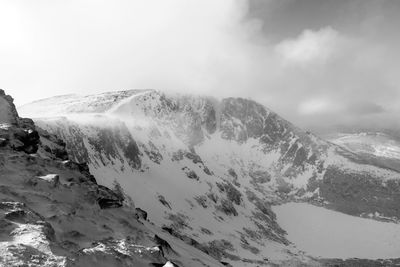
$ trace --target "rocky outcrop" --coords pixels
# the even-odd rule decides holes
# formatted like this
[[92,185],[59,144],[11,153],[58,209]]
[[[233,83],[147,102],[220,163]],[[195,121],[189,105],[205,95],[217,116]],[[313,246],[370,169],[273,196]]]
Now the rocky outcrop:
[[16,126],[19,122],[19,117],[15,106],[13,102],[14,101],[12,97],[10,95],[6,95],[3,89],[0,89],[0,124],[8,124]]
[[147,220],[148,215],[147,212],[140,208],[136,208],[136,210],[135,208],[136,214],[138,218],[143,220]]
[[101,209],[117,208],[122,206],[123,205],[124,197],[118,194],[105,186],[97,185],[96,195],[97,197],[97,202],[99,205]]
[[23,151],[29,154],[33,154],[38,150],[40,138],[38,133],[32,120],[19,118],[18,114],[14,105],[12,97],[5,95],[4,91],[0,89],[0,132],[1,146],[5,146],[7,144],[14,149],[18,151]]

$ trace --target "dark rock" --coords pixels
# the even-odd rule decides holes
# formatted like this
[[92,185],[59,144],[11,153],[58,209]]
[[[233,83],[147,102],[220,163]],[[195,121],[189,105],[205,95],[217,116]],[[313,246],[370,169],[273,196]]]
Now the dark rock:
[[241,142],[245,141],[249,138],[260,138],[264,132],[265,120],[268,114],[266,110],[262,105],[250,100],[239,98],[227,98],[222,101],[221,106],[222,104],[221,115],[222,119],[221,123],[222,137],[228,139],[232,139]]
[[3,147],[7,145],[8,144],[8,140],[4,138],[0,138],[0,147]]
[[23,223],[25,222],[25,218],[27,214],[26,213],[24,210],[18,209],[19,210],[15,210],[5,213],[5,219],[16,222]]
[[35,129],[36,131],[36,128],[33,120],[29,118],[19,118],[19,127],[21,127],[21,128],[29,130],[30,129]]
[[54,155],[56,157],[62,160],[68,160],[68,153],[66,149],[64,148],[56,147],[51,150],[51,151]]
[[46,152],[51,153],[52,153],[51,148],[49,146],[45,145],[43,148]]
[[221,204],[216,207],[219,210],[229,216],[232,215],[237,216],[238,214],[238,213],[233,205],[231,201],[224,199],[222,199],[221,202]]
[[86,179],[87,178],[89,182],[96,184],[97,184],[97,182],[94,176],[95,175],[88,174],[90,175],[86,175]]
[[185,167],[181,169],[185,171],[187,177],[191,179],[199,181],[197,180],[199,180],[199,176],[194,171],[189,169],[188,167]]
[[235,179],[239,178],[238,177],[235,171],[233,171],[235,170],[231,168],[228,170],[228,174],[231,176]]
[[170,227],[164,226],[162,226],[162,229],[172,235],[174,235],[174,229]]
[[199,163],[203,163],[202,160],[199,155],[195,154],[196,153],[186,152],[185,155],[188,159],[193,160],[191,161],[195,164]]
[[119,201],[114,199],[100,198],[97,200],[99,205],[101,209],[116,208],[118,208],[122,206],[122,203]]
[[97,192],[97,202],[99,205],[101,209],[116,208],[120,208],[123,204],[124,198],[105,186],[98,185]]
[[219,188],[220,192],[225,192],[228,199],[230,201],[236,204],[236,205],[240,205],[242,197],[242,195],[231,183],[227,182],[223,183],[216,183],[217,187]]
[[65,141],[59,138],[56,138],[55,143],[60,146],[64,148],[66,147],[66,143],[64,142]]
[[159,164],[160,164],[163,159],[163,157],[162,155],[156,146],[150,141],[149,142],[150,150],[145,147],[144,145],[144,150],[145,154],[149,157],[150,161],[151,159],[154,163]]
[[36,130],[28,129],[22,130],[24,129],[19,128],[14,130],[14,138],[22,143],[23,145],[19,143],[15,143],[13,146],[14,149],[19,151],[23,151],[29,154],[32,154],[37,152],[39,146],[40,138],[39,134]]
[[[9,123],[14,126],[17,126],[19,122],[19,117],[15,106],[13,102],[15,100],[10,96],[5,94],[3,90],[2,91],[0,95],[0,103],[1,105],[5,105],[7,106],[5,110],[4,111],[9,119],[10,120],[5,122],[8,123]],[[1,123],[3,123],[3,121],[0,122]]]
[[172,161],[178,161],[183,160],[184,156],[184,151],[180,149],[181,150],[177,150],[179,151],[173,153],[172,156]]
[[76,163],[78,166],[79,171],[81,172],[90,173],[90,170],[88,165],[85,161],[84,163]]
[[213,172],[209,170],[210,169],[206,166],[204,166],[203,169],[204,173],[206,173],[206,174],[211,176],[212,174],[213,176]]
[[206,112],[205,123],[206,128],[209,134],[213,134],[216,131],[217,127],[217,122],[216,113],[215,109],[211,103],[210,102],[207,106]]
[[308,154],[304,147],[302,147],[297,150],[295,157],[293,161],[293,165],[296,166],[300,166],[305,162],[307,161]]
[[24,145],[25,147],[24,143],[19,140],[15,139],[12,139],[10,142],[10,144],[11,148],[17,151],[23,151],[24,149]]
[[170,209],[172,209],[170,203],[166,200],[164,196],[160,195],[159,194],[158,199],[162,205],[163,205],[169,208]]
[[147,212],[139,208],[136,208],[135,210],[137,215],[140,219],[147,220],[147,216],[148,216]]
[[208,207],[207,202],[207,197],[205,196],[198,196],[194,197],[194,198],[198,204],[204,208],[207,208]]
[[133,166],[137,169],[139,169],[141,165],[140,152],[138,147],[135,141],[134,140],[130,140],[128,144],[124,149],[124,153],[125,157],[129,159],[130,161],[131,166]]
[[202,233],[209,235],[213,235],[213,233],[209,230],[205,228],[201,227],[200,229]]
[[176,230],[181,230],[185,228],[189,228],[191,229],[188,222],[187,223],[188,217],[181,213],[174,214],[170,213],[167,218],[167,219],[171,221],[173,223],[169,226]]
[[228,253],[228,251],[232,251],[234,250],[233,246],[229,241],[225,240],[215,240],[205,244],[201,244],[200,250],[201,250],[205,253],[220,261],[224,258],[230,259],[236,261],[241,259],[238,256]]
[[[97,184],[97,182],[95,178],[90,172],[89,167],[87,164],[88,163],[79,163],[69,160],[67,160],[61,163],[66,167],[72,170],[77,170],[83,174],[86,179],[79,179],[79,183],[88,182],[96,184]],[[71,181],[74,180],[72,177]]]
[[43,226],[43,228],[42,228],[45,235],[50,241],[55,241],[55,231],[51,224],[45,221],[37,221],[36,223]]
[[161,251],[163,256],[170,253],[177,254],[172,248],[169,243],[157,235],[155,235],[154,238],[155,243],[159,246],[160,250]]
[[207,192],[207,197],[215,203],[217,203],[218,199],[218,195],[214,194],[216,193],[210,192],[208,194]]

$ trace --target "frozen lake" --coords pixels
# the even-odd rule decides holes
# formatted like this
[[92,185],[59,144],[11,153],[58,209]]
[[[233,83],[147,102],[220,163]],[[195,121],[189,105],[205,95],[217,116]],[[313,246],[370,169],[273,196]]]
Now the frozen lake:
[[381,222],[352,216],[304,203],[288,203],[278,206],[274,206],[272,210],[276,213],[278,223],[288,234],[287,238],[300,249],[312,256],[327,258],[363,258],[367,259],[388,258],[400,258],[400,224]]

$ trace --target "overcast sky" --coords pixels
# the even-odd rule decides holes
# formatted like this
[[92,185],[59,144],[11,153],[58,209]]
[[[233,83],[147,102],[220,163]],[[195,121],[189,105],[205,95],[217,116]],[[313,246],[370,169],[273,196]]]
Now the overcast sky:
[[18,105],[49,96],[73,93],[87,94],[115,90],[138,88],[150,88],[207,95],[249,97],[262,103],[300,126],[313,129],[328,127],[338,124],[354,125],[378,123],[383,126],[399,125],[400,93],[400,1],[338,0],[115,0],[0,0],[0,88],[13,95]]

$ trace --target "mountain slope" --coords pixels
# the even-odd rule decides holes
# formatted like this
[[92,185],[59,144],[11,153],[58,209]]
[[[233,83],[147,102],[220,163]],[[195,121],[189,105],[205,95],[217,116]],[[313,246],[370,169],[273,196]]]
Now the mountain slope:
[[[377,213],[396,221],[400,214],[398,206],[399,173],[372,162],[368,159],[302,131],[263,106],[253,101],[239,98],[216,99],[205,97],[182,95],[171,95],[152,90],[133,90],[88,96],[63,96],[36,102],[20,108],[23,113],[43,116],[34,120],[40,127],[63,138],[67,144],[67,149],[74,159],[80,162],[87,162],[91,171],[101,185],[112,186],[116,181],[138,206],[148,211],[150,220],[181,239],[218,259],[236,266],[249,266],[305,262],[309,265],[316,264],[313,259],[301,253],[286,240],[285,233],[277,223],[271,205],[292,201],[306,201],[353,215],[364,216]],[[48,105],[58,107],[57,117],[45,118]]]
[[145,220],[145,212],[135,208],[129,197],[124,196],[119,185],[116,183],[113,190],[98,184],[86,164],[80,164],[67,159],[68,155],[63,141],[55,136],[35,126],[32,120],[19,117],[10,96],[6,96],[0,89],[0,109],[2,113],[0,121],[0,266],[72,266],[217,266],[223,266],[221,263],[151,224]]

